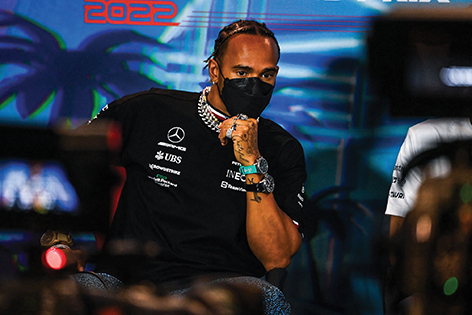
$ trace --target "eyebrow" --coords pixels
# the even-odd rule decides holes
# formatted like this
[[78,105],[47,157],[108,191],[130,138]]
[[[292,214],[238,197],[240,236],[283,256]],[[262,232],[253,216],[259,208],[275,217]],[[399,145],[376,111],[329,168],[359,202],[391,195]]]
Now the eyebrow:
[[[248,66],[242,65],[236,65],[231,68],[233,69],[237,69],[250,70],[254,70],[253,68]],[[263,69],[262,73],[273,71],[275,72],[277,69],[277,67],[271,67]]]

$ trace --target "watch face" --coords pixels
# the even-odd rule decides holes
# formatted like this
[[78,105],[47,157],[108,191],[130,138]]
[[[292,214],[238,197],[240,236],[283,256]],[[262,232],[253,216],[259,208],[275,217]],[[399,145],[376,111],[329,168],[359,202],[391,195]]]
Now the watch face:
[[262,155],[258,160],[257,165],[259,175],[260,174],[266,174],[268,171],[268,163],[264,157],[263,159]]
[[267,174],[262,182],[264,186],[264,192],[268,193],[272,193],[274,191],[275,187],[275,182],[272,176],[271,176]]

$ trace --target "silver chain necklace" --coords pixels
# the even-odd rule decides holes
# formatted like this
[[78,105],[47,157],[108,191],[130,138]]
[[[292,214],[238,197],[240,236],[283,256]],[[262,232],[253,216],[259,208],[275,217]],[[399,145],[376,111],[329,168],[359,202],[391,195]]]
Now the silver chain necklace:
[[199,99],[198,106],[198,112],[204,123],[211,129],[218,133],[220,133],[220,129],[218,127],[220,123],[217,117],[211,112],[210,107],[210,106],[207,101],[207,96],[211,89],[211,86],[207,86],[202,92]]

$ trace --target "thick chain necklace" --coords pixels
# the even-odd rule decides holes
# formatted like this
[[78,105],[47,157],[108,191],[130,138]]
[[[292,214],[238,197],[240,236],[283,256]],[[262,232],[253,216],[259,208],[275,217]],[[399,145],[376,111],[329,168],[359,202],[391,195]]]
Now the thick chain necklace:
[[204,123],[211,129],[218,133],[221,131],[218,127],[220,123],[217,117],[211,112],[210,107],[210,106],[207,101],[207,96],[210,91],[211,87],[212,86],[207,86],[202,92],[199,99],[198,108],[198,112]]

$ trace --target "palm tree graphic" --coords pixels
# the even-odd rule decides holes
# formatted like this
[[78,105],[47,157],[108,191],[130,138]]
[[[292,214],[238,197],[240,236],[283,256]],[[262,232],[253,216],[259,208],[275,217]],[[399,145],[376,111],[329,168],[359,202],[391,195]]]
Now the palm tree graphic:
[[[130,69],[129,64],[146,64],[165,70],[159,65],[154,63],[151,58],[140,53],[139,50],[148,45],[167,52],[171,50],[170,46],[131,30],[113,30],[95,34],[82,41],[77,50],[67,50],[63,41],[57,34],[26,18],[12,12],[0,10],[0,26],[26,35],[27,37],[9,35],[6,31],[0,37],[0,65],[14,65],[23,70],[0,81],[0,109],[16,98],[16,108],[22,119],[34,116],[49,106],[51,111],[47,125],[54,125],[60,118],[78,122],[90,119],[100,110],[100,98],[106,98],[107,102],[127,94],[153,87],[166,87],[163,83],[140,73],[139,69]],[[123,48],[125,44],[133,46],[133,52]]]

